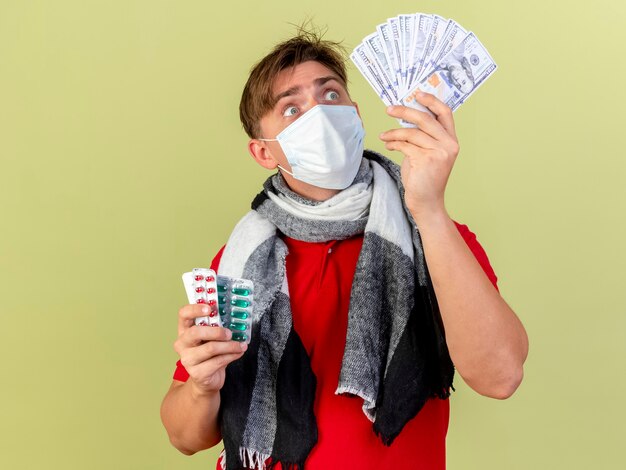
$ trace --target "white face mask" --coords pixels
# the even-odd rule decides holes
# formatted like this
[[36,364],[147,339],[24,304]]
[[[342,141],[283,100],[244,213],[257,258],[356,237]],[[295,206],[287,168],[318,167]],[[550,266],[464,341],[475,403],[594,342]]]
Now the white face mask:
[[345,189],[352,183],[359,169],[363,152],[363,140],[365,133],[360,119],[354,106],[336,105],[316,105],[278,134],[276,139],[257,139],[263,141],[278,141],[292,169],[292,173],[279,166],[283,170],[299,180],[320,188],[333,189]]

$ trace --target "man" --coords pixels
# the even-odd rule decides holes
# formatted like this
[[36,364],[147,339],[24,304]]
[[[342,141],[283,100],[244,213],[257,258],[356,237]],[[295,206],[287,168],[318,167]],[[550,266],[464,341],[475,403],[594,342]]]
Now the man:
[[404,468],[437,470],[445,468],[445,436],[448,424],[448,400],[454,368],[478,394],[501,399],[509,397],[520,384],[528,346],[525,329],[495,288],[496,277],[472,232],[448,218],[444,202],[445,187],[459,150],[451,110],[431,95],[417,97],[436,116],[399,106],[388,108],[388,115],[417,124],[418,128],[394,129],[379,135],[388,150],[398,150],[405,156],[400,168],[381,155],[363,150],[363,129],[357,107],[348,94],[344,59],[337,45],[306,32],[280,44],[254,67],[243,92],[239,113],[249,138],[248,151],[259,165],[279,172],[270,178],[211,265],[224,274],[255,281],[255,308],[260,317],[254,328],[250,346],[232,340],[228,329],[195,327],[192,319],[205,315],[202,304],[181,307],[175,349],[180,356],[172,385],[163,401],[161,416],[174,447],[188,455],[224,442],[225,451],[217,464],[229,469],[244,468]]

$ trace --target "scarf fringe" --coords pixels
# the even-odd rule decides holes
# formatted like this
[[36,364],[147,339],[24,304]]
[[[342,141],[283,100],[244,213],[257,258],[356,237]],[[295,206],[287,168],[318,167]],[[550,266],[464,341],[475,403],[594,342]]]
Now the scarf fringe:
[[223,449],[220,453],[218,457],[218,461],[220,465],[221,470],[226,470],[226,458],[225,449]]
[[240,447],[239,452],[239,456],[242,463],[244,467],[251,469],[258,470],[269,470],[266,463],[270,456],[269,454],[264,454],[258,451],[248,448]]
[[[240,461],[245,469],[256,470],[273,470],[280,462],[282,470],[304,470],[304,463],[293,463],[274,461],[270,455],[262,453],[252,449],[240,447],[239,452]],[[220,464],[221,470],[226,470],[226,453],[224,448],[218,458]]]
[[[441,391],[436,391],[431,394],[431,398],[435,399],[435,398],[444,400],[450,398],[452,391],[457,391],[451,384],[450,387],[439,390]],[[374,426],[372,427],[374,434],[378,437],[385,446],[388,447],[392,444],[396,436],[387,436],[382,434],[380,430],[379,430]],[[376,422],[373,419],[372,422]]]
[[456,392],[456,390],[453,385],[450,385],[450,387],[441,391],[438,393],[436,393],[436,397],[442,399],[446,399],[450,397],[452,392],[452,391]]

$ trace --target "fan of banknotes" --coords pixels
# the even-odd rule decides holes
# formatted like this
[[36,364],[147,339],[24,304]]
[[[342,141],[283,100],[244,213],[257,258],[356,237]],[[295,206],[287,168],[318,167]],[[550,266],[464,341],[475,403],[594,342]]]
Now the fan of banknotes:
[[455,111],[498,67],[474,33],[467,31],[453,20],[430,14],[417,13],[404,15],[389,19],[376,27],[376,32],[369,35],[355,48],[350,57],[356,66],[386,105],[400,104],[424,111],[428,110],[414,99],[416,92],[421,91],[433,94]]

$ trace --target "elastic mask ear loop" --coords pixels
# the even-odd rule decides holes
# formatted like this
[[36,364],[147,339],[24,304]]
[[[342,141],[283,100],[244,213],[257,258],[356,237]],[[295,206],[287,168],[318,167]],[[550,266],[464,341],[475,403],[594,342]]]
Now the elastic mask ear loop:
[[281,166],[279,165],[277,165],[278,167],[279,168],[283,171],[289,174],[290,175],[295,178],[295,176],[290,172]]
[[[277,165],[280,170],[281,168],[281,170],[295,178],[295,176],[290,172],[281,166],[279,165]],[[258,138],[257,140],[263,141],[270,142],[278,141],[278,139],[270,139]]]

